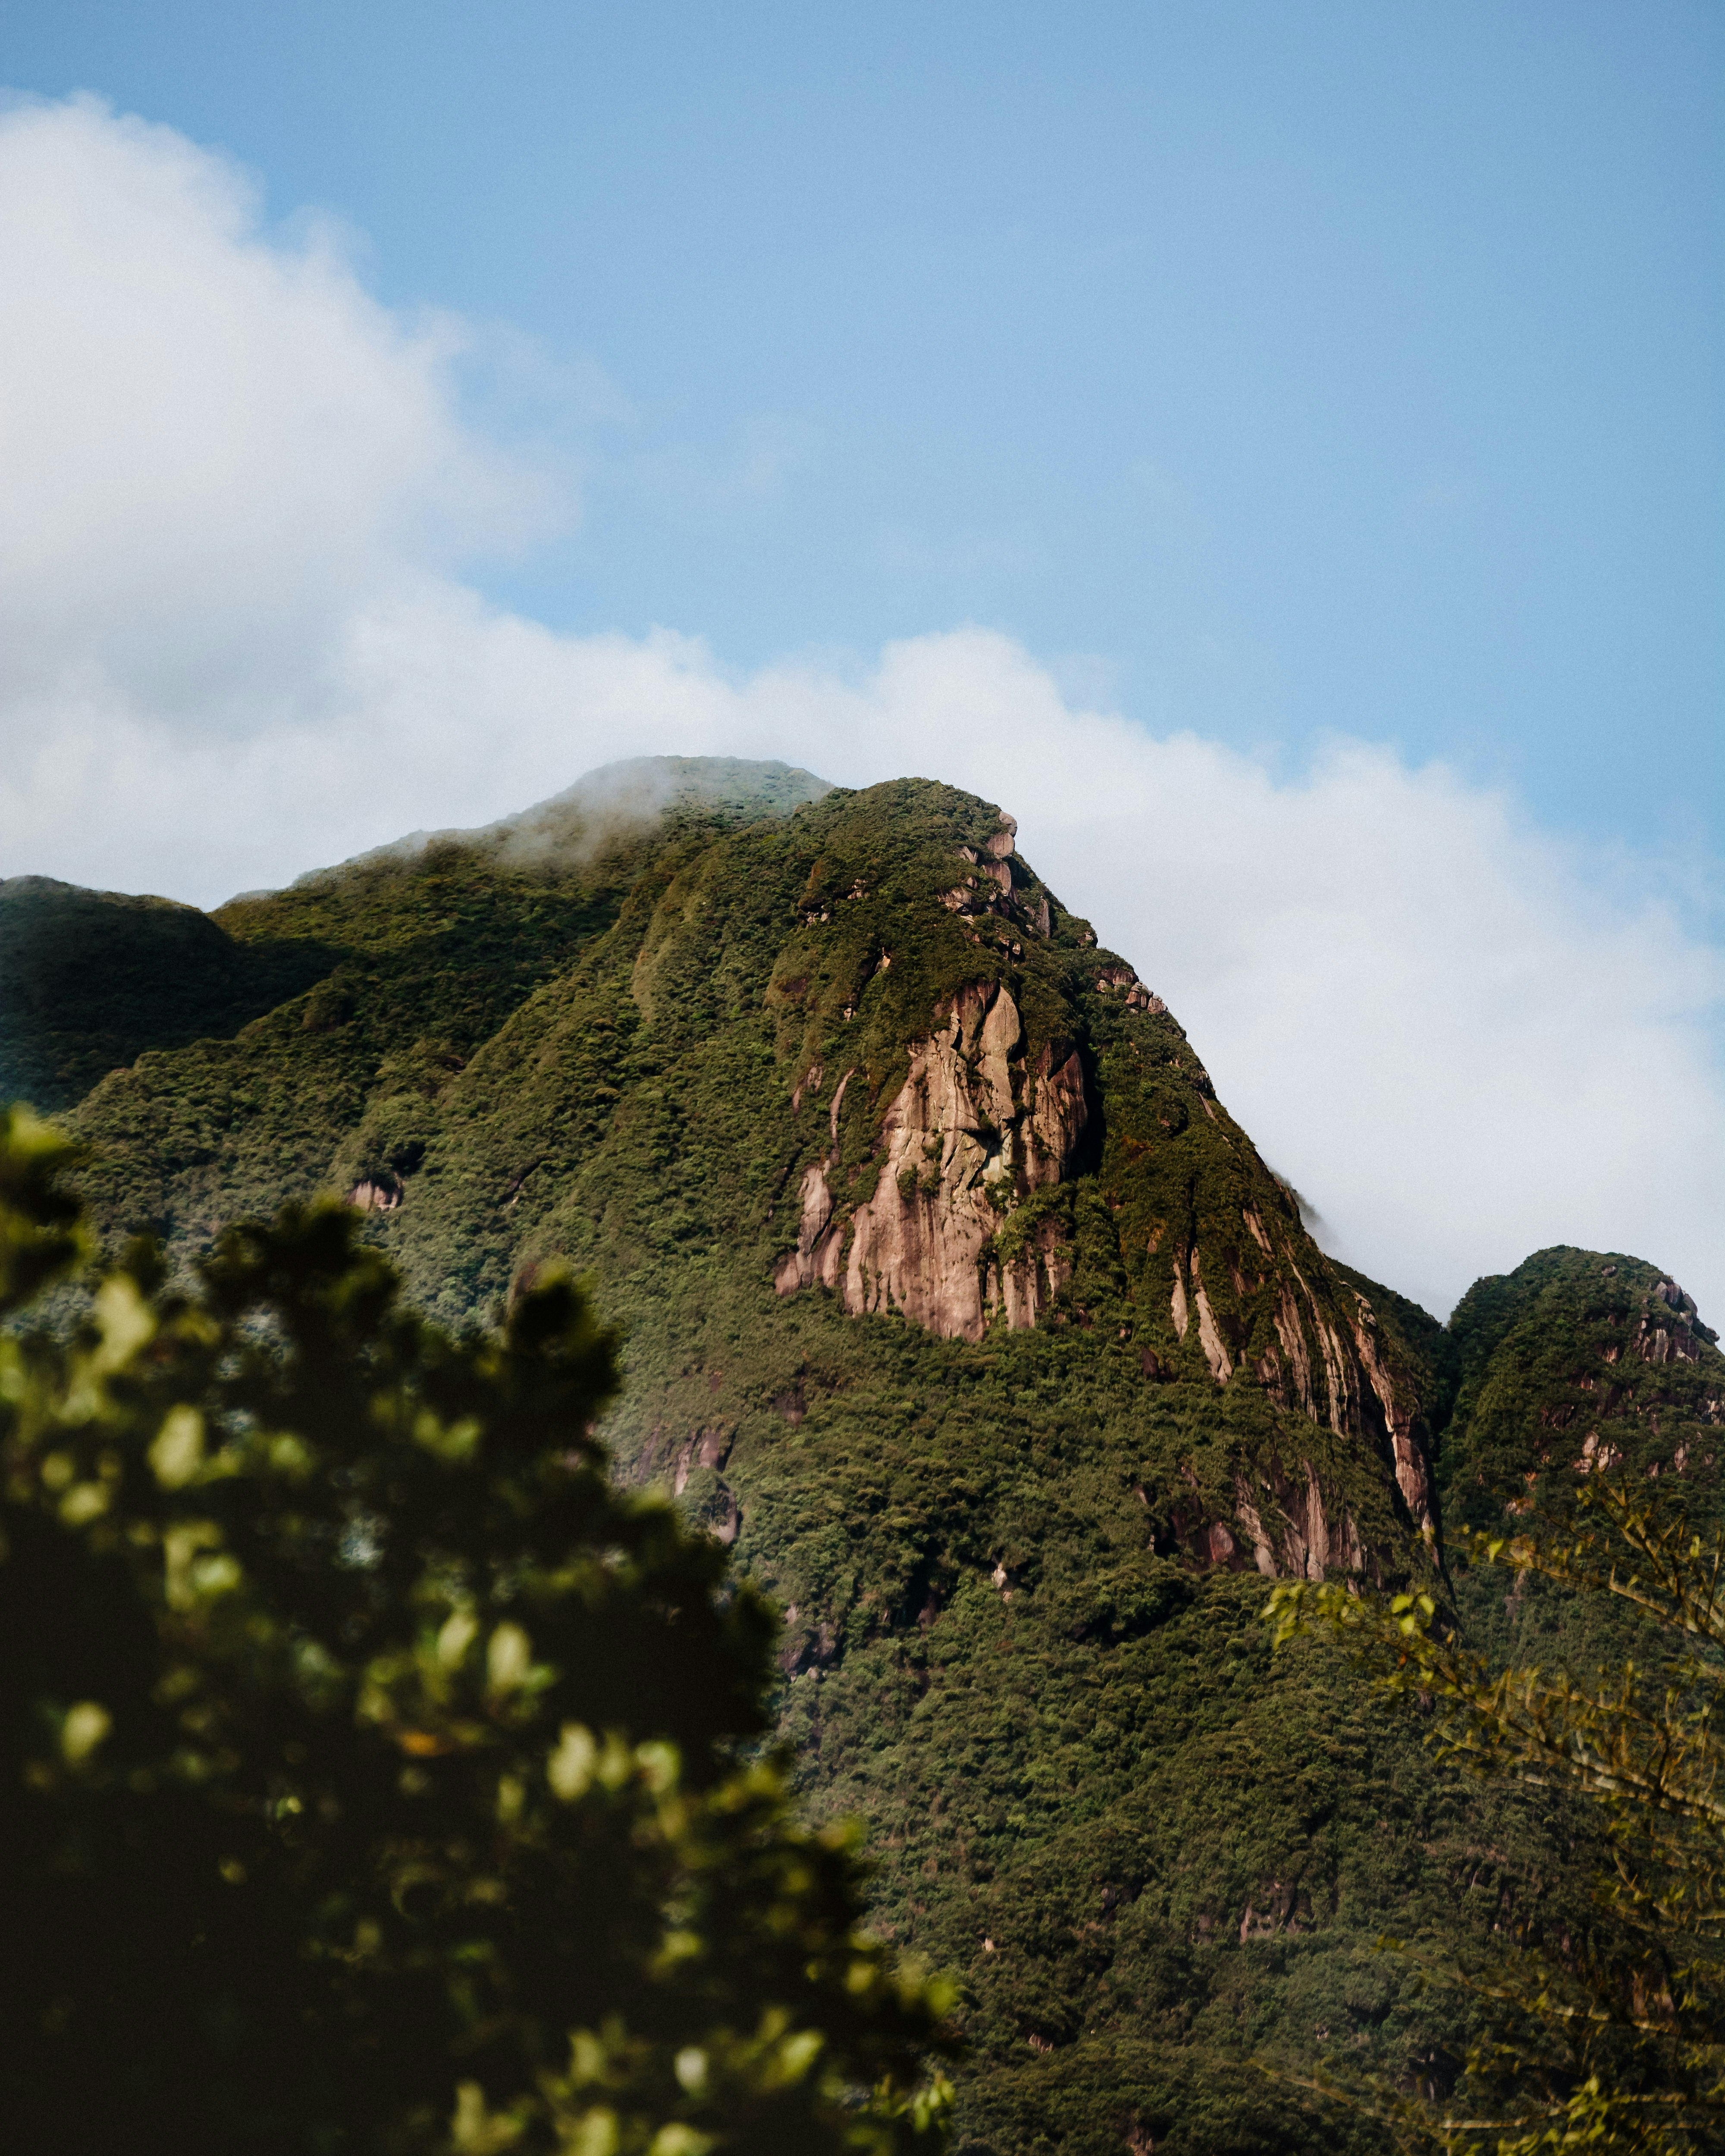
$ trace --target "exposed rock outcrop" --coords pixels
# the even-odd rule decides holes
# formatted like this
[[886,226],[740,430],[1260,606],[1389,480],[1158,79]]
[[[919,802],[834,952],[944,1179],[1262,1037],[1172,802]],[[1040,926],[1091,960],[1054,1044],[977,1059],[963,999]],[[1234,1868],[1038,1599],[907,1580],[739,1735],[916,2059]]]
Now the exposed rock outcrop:
[[[909,1072],[881,1117],[874,1191],[848,1214],[836,1186],[839,1111],[854,1071],[842,1076],[829,1110],[829,1148],[801,1175],[797,1241],[775,1274],[779,1293],[824,1286],[853,1314],[896,1311],[942,1336],[980,1340],[997,1312],[1014,1330],[1037,1325],[1071,1280],[1072,1258],[1062,1223],[1050,1216],[1014,1235],[1012,1216],[1024,1200],[1070,1177],[1092,1118],[1081,1056],[1074,1047],[1050,1044],[1026,1058],[1019,1005],[1006,985],[975,982],[957,990],[932,1034],[909,1045]],[[1178,1342],[1192,1337],[1217,1386],[1245,1376],[1289,1411],[1371,1446],[1387,1462],[1412,1523],[1429,1537],[1435,1527],[1430,1470],[1416,1425],[1418,1399],[1390,1363],[1369,1301],[1334,1281],[1293,1212],[1256,1203],[1241,1207],[1233,1238],[1217,1215],[1191,1216],[1209,1252],[1190,1231],[1166,1252],[1168,1313]],[[1254,1563],[1281,1572],[1360,1560],[1360,1535],[1351,1521],[1327,1516],[1314,1476],[1274,1493],[1291,1527],[1266,1529],[1258,1514],[1190,1524],[1204,1562]],[[1111,961],[1098,980],[1099,991],[1130,991],[1137,975]],[[1232,1147],[1239,1135],[1212,1111],[1219,1138]],[[1162,1358],[1147,1348],[1146,1376],[1163,1377]]]
[[1255,1570],[1267,1577],[1322,1578],[1332,1568],[1377,1574],[1378,1568],[1346,1503],[1332,1492],[1327,1495],[1313,1463],[1296,1459],[1290,1470],[1277,1462],[1235,1474],[1232,1513],[1222,1519],[1199,1496],[1194,1476],[1189,1499],[1178,1498],[1168,1509],[1157,1545],[1164,1554],[1182,1553],[1190,1562],[1236,1572]]
[[1279,1471],[1257,1475],[1255,1488],[1244,1474],[1237,1479],[1235,1514],[1251,1544],[1251,1561],[1261,1573],[1321,1579],[1329,1568],[1339,1566],[1359,1573],[1368,1561],[1356,1523],[1344,1506],[1327,1504],[1315,1466],[1307,1461],[1300,1463],[1304,1479],[1297,1483]]
[[1661,1279],[1652,1294],[1672,1315],[1668,1322],[1660,1322],[1664,1314],[1643,1316],[1630,1343],[1629,1352],[1655,1365],[1674,1362],[1699,1363],[1701,1349],[1695,1331],[1697,1312],[1693,1299],[1673,1280]]
[[819,1282],[838,1289],[845,1309],[857,1313],[896,1309],[942,1336],[979,1339],[998,1306],[1013,1327],[1033,1326],[1069,1276],[1070,1265],[1051,1222],[1044,1224],[1004,1265],[991,1255],[995,1235],[1019,1197],[1060,1181],[1070,1170],[1089,1116],[1079,1054],[1045,1046],[1029,1069],[1021,1054],[1023,1028],[1017,1004],[1005,986],[978,982],[959,989],[937,1032],[910,1045],[910,1071],[882,1118],[880,1142],[883,1159],[875,1193],[847,1220],[835,1220],[828,1175],[835,1162],[839,1096],[831,1113],[835,1151],[803,1173],[798,1242],[775,1276],[781,1294]]
[[[1016,823],[1010,816],[1003,816],[1000,828],[984,841],[981,850],[963,844],[956,850],[970,870],[956,885],[939,894],[940,903],[952,912],[968,916],[993,915],[1045,940],[1053,935],[1053,911],[1047,891],[1017,884],[1010,865],[1014,855]],[[1164,1008],[1140,988],[1136,1008]]]
[[403,1201],[401,1187],[392,1179],[365,1178],[356,1184],[349,1193],[347,1203],[362,1211],[388,1211],[396,1209]]
[[[1428,1537],[1436,1532],[1430,1474],[1416,1428],[1417,1399],[1388,1365],[1374,1313],[1364,1296],[1344,1290],[1338,1305],[1315,1288],[1301,1264],[1291,1248],[1276,1251],[1260,1215],[1248,1207],[1242,1219],[1254,1242],[1272,1264],[1255,1283],[1236,1278],[1235,1288],[1274,1291],[1270,1312],[1276,1342],[1255,1358],[1250,1374],[1278,1404],[1343,1435],[1366,1439],[1388,1459],[1410,1520]],[[1202,1284],[1202,1258],[1197,1247],[1174,1256],[1171,1306],[1176,1332],[1183,1340],[1195,1310],[1204,1355],[1217,1383],[1225,1383],[1233,1372],[1228,1349]]]
[[[778,1292],[783,1294],[818,1283],[830,1287],[837,1286],[843,1236],[838,1229],[829,1231],[834,1204],[827,1178],[838,1158],[838,1125],[845,1094],[854,1070],[846,1070],[838,1083],[829,1111],[831,1152],[804,1170],[799,1189],[799,1221],[797,1245],[779,1266],[774,1280]],[[819,1064],[810,1070],[803,1084],[818,1086],[822,1074]],[[793,1107],[799,1103],[801,1086],[793,1096]]]
[[727,1428],[721,1426],[701,1430],[687,1439],[676,1454],[672,1475],[674,1495],[682,1496],[691,1475],[697,1468],[717,1470],[722,1466],[727,1456],[734,1433]]
[[1137,976],[1135,969],[1123,961],[1113,961],[1100,968],[1096,983],[1098,993],[1106,995],[1121,992],[1127,1008],[1155,1014],[1165,1014],[1167,1007],[1163,999],[1148,990]]
[[[1436,1527],[1431,1476],[1425,1454],[1414,1430],[1414,1403],[1405,1386],[1398,1386],[1381,1356],[1370,1305],[1363,1296],[1355,1296],[1358,1309],[1353,1327],[1358,1367],[1365,1378],[1378,1412],[1362,1411],[1361,1421],[1369,1432],[1388,1441],[1396,1482],[1411,1518],[1428,1538],[1435,1537]],[[1366,1395],[1356,1395],[1363,1411],[1367,1409]]]
[[[1213,1377],[1218,1383],[1225,1383],[1232,1373],[1232,1366],[1201,1279],[1201,1258],[1195,1245],[1188,1253],[1193,1302],[1198,1323],[1199,1343]],[[1176,1258],[1176,1323],[1183,1338],[1186,1327],[1185,1297]]]

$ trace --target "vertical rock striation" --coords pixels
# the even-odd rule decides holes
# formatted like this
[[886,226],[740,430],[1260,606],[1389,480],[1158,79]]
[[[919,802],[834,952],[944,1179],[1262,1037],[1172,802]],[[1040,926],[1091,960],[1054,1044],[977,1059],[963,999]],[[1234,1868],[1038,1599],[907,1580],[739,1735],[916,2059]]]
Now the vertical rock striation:
[[1053,1235],[1044,1235],[1003,1263],[993,1252],[994,1238],[1004,1216],[1020,1197],[1059,1183],[1070,1170],[1088,1119],[1081,1059],[1075,1048],[1059,1055],[1046,1044],[1030,1068],[1022,1055],[1024,1029],[1017,1004],[1004,984],[975,981],[957,989],[932,1034],[908,1044],[909,1072],[880,1118],[880,1167],[874,1193],[845,1219],[836,1219],[829,1177],[836,1164],[840,1084],[831,1113],[832,1150],[803,1173],[798,1241],[774,1276],[781,1294],[819,1283],[838,1289],[844,1308],[856,1314],[896,1310],[938,1335],[979,1340],[997,1308],[1013,1328],[1033,1326],[1070,1276],[1070,1260]]

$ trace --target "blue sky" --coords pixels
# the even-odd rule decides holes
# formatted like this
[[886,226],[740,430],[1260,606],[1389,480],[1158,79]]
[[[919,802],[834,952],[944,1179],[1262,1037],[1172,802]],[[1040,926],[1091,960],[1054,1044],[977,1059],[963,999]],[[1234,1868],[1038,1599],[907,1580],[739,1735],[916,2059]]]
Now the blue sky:
[[1338,1253],[1444,1311],[1471,1280],[1556,1242],[1634,1251],[1672,1270],[1725,1326],[1725,771],[1722,725],[1725,12],[1716,4],[1348,4],[776,6],[0,4],[0,869],[211,904],[419,829],[483,824],[630,753],[780,755],[850,785],[914,772],[965,785],[1017,815],[1025,855],[1169,1003],[1265,1155],[1315,1202]]
[[562,630],[675,629],[742,669],[801,649],[869,654],[888,639],[973,622],[1006,631],[1066,680],[1159,732],[1183,726],[1298,767],[1332,729],[1510,783],[1550,827],[1713,862],[1725,848],[1721,121],[1725,15],[1716,5],[893,6],[224,5],[10,3],[0,47],[12,86],[54,97],[85,88],[249,166],[275,217],[332,212],[357,234],[366,282],[393,308],[445,307],[493,328],[468,369],[469,410],[580,485],[581,514],[558,538],[475,572],[490,595]]

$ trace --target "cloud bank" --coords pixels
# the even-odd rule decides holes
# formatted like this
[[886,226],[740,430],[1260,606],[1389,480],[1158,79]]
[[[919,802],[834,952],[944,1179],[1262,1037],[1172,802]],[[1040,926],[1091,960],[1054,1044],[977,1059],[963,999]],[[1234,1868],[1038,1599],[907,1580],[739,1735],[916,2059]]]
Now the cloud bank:
[[908,639],[854,667],[794,660],[739,676],[687,637],[569,637],[490,605],[459,572],[489,551],[521,544],[572,506],[463,420],[457,376],[465,331],[448,319],[404,322],[370,297],[330,231],[267,232],[244,177],[180,136],[81,101],[0,115],[0,244],[9,297],[0,333],[0,869],[213,901],[424,828],[485,823],[556,792],[595,763],[643,753],[780,756],[853,786],[910,772],[970,787],[1016,814],[1024,855],[1168,999],[1266,1157],[1316,1204],[1337,1252],[1441,1311],[1474,1278],[1556,1240],[1635,1251],[1669,1267],[1725,1323],[1725,1078],[1717,1050],[1725,956],[1686,923],[1650,867],[1582,860],[1497,794],[1348,741],[1292,779],[1194,733],[1157,739],[1120,714],[1083,708],[1010,639],[972,628]]

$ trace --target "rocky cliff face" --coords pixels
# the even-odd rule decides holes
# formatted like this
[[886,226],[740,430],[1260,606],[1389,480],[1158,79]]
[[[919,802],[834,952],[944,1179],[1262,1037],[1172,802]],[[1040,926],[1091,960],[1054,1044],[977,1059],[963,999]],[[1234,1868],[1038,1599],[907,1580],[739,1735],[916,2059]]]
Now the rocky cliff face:
[[[1059,906],[1017,854],[1012,818],[986,834],[952,829],[891,918],[880,914],[878,865],[829,842],[774,978],[777,1005],[803,1021],[781,1028],[781,1053],[793,1065],[789,1127],[818,1131],[795,1176],[794,1240],[773,1267],[779,1295],[824,1290],[853,1317],[896,1313],[939,1336],[979,1342],[997,1322],[1009,1330],[1096,1323],[1091,1287],[1076,1263],[1081,1238],[1106,1247],[1134,1307],[1117,1335],[1135,1341],[1140,1382],[1254,1388],[1289,1414],[1366,1449],[1386,1468],[1407,1522],[1428,1536],[1435,1527],[1431,1478],[1416,1387],[1364,1292],[1342,1280],[1303,1228],[1296,1207],[1223,1107],[1163,1001]],[[1291,1438],[1223,1508],[1200,1520],[1188,1502],[1168,1510],[1173,1537],[1194,1560],[1305,1572],[1367,1562],[1359,1526]],[[854,1034],[898,952],[939,934],[938,907],[963,940],[947,963],[957,978],[919,1010],[899,998],[899,1040]],[[944,882],[942,858],[963,865],[959,882]]]
[[985,982],[964,984],[936,1014],[937,1031],[907,1045],[909,1071],[880,1120],[880,1170],[873,1195],[837,1219],[828,1174],[838,1165],[836,1121],[854,1068],[840,1076],[832,1106],[834,1147],[802,1175],[798,1243],[774,1275],[779,1293],[819,1283],[839,1292],[844,1309],[856,1314],[896,1310],[941,1336],[981,1340],[994,1311],[1013,1328],[1033,1326],[1070,1279],[1070,1265],[1057,1240],[1045,1235],[1003,1260],[995,1251],[996,1230],[1019,1200],[1070,1173],[1089,1119],[1080,1055],[1070,1049],[1057,1064],[1045,1043],[1033,1068],[1025,1064],[1021,1015],[1006,985]]

